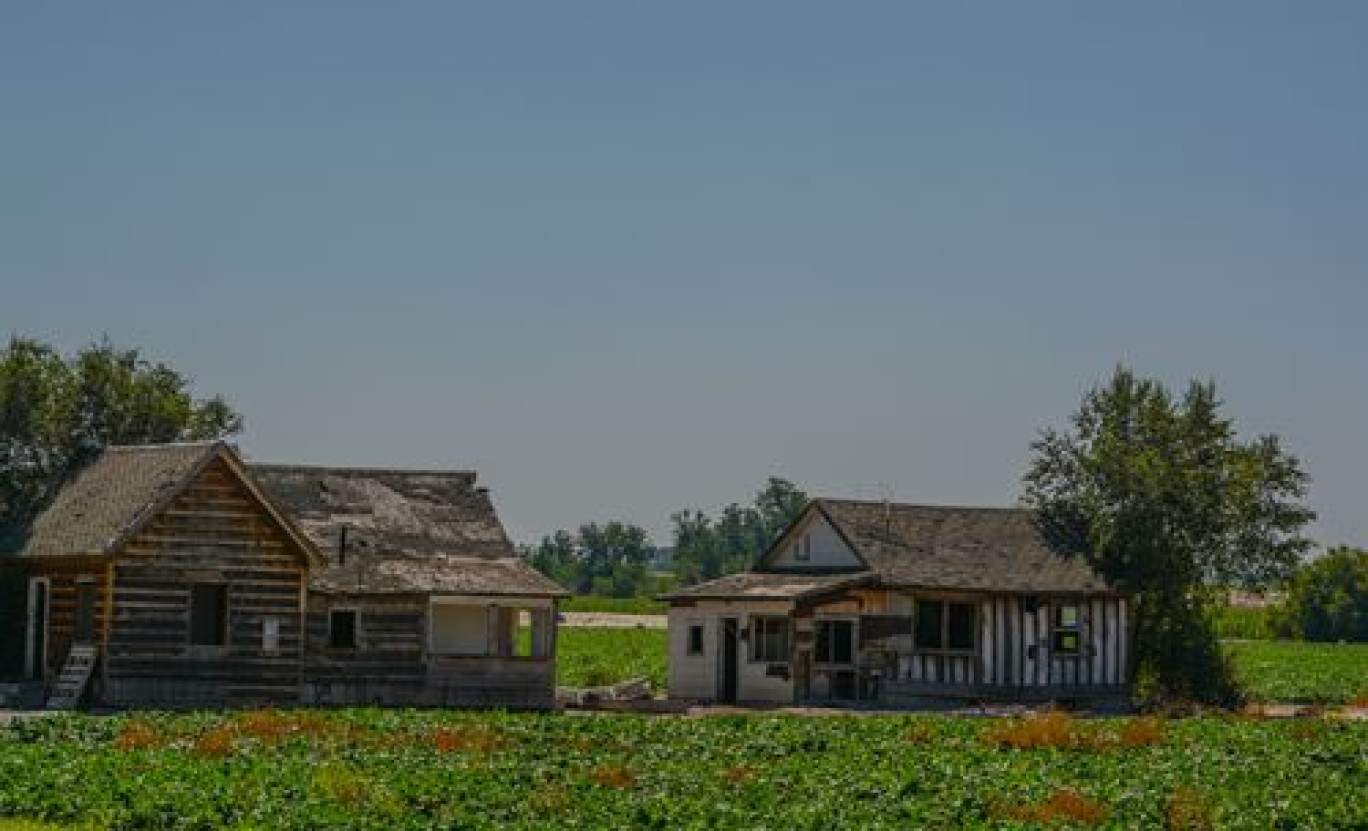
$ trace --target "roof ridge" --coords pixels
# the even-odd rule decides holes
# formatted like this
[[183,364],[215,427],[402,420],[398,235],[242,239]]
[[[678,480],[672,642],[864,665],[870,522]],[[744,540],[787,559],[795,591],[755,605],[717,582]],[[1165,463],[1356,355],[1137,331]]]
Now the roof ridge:
[[435,469],[383,467],[320,465],[246,461],[248,468],[267,470],[278,472],[292,472],[305,473],[314,472],[338,474],[377,475],[393,474],[400,475],[462,475],[477,476],[479,471],[469,468]]
[[115,444],[107,445],[102,448],[102,452],[147,452],[177,448],[194,448],[198,447],[209,448],[227,443],[222,439],[213,439],[211,440],[190,440],[155,443],[133,444]]
[[927,509],[931,510],[991,512],[1033,512],[1032,508],[1017,506],[994,506],[951,504],[918,503],[878,500],[869,500],[827,497],[815,497],[814,501],[826,504],[880,507]]

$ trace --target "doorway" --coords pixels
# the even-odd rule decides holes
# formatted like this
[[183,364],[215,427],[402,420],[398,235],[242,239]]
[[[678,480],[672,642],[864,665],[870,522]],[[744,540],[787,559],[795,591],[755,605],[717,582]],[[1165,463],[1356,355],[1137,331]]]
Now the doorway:
[[28,679],[43,680],[46,674],[49,608],[49,579],[44,577],[30,578],[28,593],[28,619],[25,655],[25,674]]
[[92,644],[95,640],[96,596],[96,586],[93,578],[80,578],[76,584],[76,607],[74,641],[79,644]]
[[733,703],[737,702],[738,684],[738,659],[739,619],[732,617],[722,618],[720,634],[721,640],[718,694],[718,700],[723,703]]

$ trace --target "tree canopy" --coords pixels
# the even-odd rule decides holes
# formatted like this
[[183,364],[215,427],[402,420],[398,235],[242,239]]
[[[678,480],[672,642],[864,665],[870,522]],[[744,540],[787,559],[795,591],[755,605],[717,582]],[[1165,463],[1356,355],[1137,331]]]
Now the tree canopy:
[[1274,624],[1279,634],[1315,641],[1335,641],[1368,642],[1368,550],[1337,546],[1324,555],[1306,563],[1295,572],[1287,584],[1286,598],[1275,616]]
[[1040,510],[1046,531],[1062,549],[1088,558],[1120,589],[1133,594],[1137,603],[1137,653],[1139,677],[1158,694],[1202,700],[1226,699],[1236,692],[1210,626],[1215,585],[1258,584],[1286,576],[1312,544],[1299,533],[1315,514],[1302,503],[1310,479],[1273,434],[1242,442],[1211,382],[1191,382],[1182,397],[1175,397],[1158,380],[1140,378],[1123,366],[1105,383],[1087,392],[1065,431],[1046,429],[1032,446],[1034,457],[1025,479],[1024,504]]
[[119,349],[106,338],[67,357],[41,341],[13,335],[0,355],[0,525],[9,525],[30,515],[58,483],[106,445],[157,443],[221,438],[241,431],[242,419],[220,396],[197,400],[189,391],[190,380],[167,365],[145,359],[138,349]]

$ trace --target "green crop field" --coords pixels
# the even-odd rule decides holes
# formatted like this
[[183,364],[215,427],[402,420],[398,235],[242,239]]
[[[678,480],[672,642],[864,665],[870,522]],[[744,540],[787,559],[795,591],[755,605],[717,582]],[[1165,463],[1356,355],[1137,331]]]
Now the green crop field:
[[1072,720],[1062,715],[1027,722],[935,716],[810,717],[757,714],[708,718],[384,710],[299,711],[101,717],[76,715],[22,722],[0,730],[0,815],[121,828],[494,828],[498,827],[669,828],[888,828],[1035,827],[1039,824],[1128,828],[1348,828],[1368,825],[1368,723],[1203,718],[1168,722],[1144,719]]
[[1263,701],[1343,702],[1361,698],[1368,701],[1368,644],[1333,644],[1296,641],[1229,641],[1226,645],[1234,657],[1236,670],[1250,698]]
[[664,690],[666,684],[667,648],[666,631],[661,629],[629,628],[620,629],[560,627],[558,631],[557,680],[561,686],[600,686],[640,677],[649,678],[656,690]]

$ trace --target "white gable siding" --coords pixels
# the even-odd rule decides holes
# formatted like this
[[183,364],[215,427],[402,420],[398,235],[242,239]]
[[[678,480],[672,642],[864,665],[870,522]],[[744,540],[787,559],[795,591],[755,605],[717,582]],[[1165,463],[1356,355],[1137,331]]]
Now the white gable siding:
[[[787,568],[803,569],[810,568],[849,568],[862,566],[860,560],[823,516],[815,510],[809,512],[807,519],[789,534],[782,549],[772,555],[771,567],[780,569]],[[804,551],[808,557],[803,558]]]

